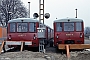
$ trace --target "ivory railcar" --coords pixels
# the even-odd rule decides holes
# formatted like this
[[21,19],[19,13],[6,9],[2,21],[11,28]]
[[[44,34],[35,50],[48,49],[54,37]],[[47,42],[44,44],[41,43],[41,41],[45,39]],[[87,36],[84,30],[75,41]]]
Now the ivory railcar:
[[53,24],[54,26],[54,46],[58,46],[58,44],[84,44],[84,23],[82,19],[74,18],[68,18],[64,19],[61,19],[55,20]]
[[[27,18],[16,18],[18,19],[13,19],[8,21],[8,36],[7,40],[10,41],[26,41],[31,42],[29,46],[28,44],[28,47],[39,47],[39,39],[37,37],[38,33],[37,35],[37,29],[39,26],[39,21],[37,19]],[[45,37],[46,35],[46,39],[44,40],[47,40],[45,41],[50,40],[48,39],[52,37],[47,38],[49,37],[47,37],[48,35],[52,35],[50,34],[48,34],[48,27],[49,29],[49,27],[45,25],[47,28],[46,29],[47,31],[44,32],[46,32]]]

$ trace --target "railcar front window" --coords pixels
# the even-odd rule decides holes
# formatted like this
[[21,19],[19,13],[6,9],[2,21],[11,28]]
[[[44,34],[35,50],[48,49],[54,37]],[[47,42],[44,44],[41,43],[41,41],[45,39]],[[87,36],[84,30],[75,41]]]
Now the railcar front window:
[[70,23],[64,23],[64,31],[74,31],[74,23],[68,22]]
[[56,31],[59,31],[57,32],[62,31],[62,22],[58,23],[56,23]]
[[15,29],[16,26],[15,23],[10,23],[10,32],[15,32],[16,27]]
[[28,24],[26,23],[17,23],[17,32],[27,32],[28,30]]
[[30,23],[29,26],[29,32],[36,32],[36,27],[35,23]]
[[82,27],[81,22],[77,22],[76,25],[76,31],[82,31]]

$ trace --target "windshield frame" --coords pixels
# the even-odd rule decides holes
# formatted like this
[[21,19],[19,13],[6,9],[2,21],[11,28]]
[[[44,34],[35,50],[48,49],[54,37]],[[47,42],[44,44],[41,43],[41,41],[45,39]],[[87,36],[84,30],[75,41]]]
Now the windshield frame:
[[[75,25],[76,25],[75,29],[78,33],[78,31],[82,31],[83,29],[82,25],[83,26],[82,22],[76,22]],[[79,27],[80,30],[76,29]],[[80,25],[76,24],[79,23],[80,23]]]
[[[63,29],[64,29],[64,32],[70,32],[71,31],[73,32],[75,31],[75,23],[74,22],[65,22],[63,23]],[[69,27],[68,25],[70,25]],[[67,30],[66,28],[68,28]],[[71,26],[71,25],[73,25]],[[66,29],[66,30],[65,29]]]
[[[26,22],[17,22],[16,26],[17,25],[16,31],[17,30],[18,33],[22,33],[26,32],[24,33],[28,32],[28,23]],[[21,27],[21,31],[18,31],[18,24],[26,24],[26,27],[22,25]],[[22,29],[23,29],[23,30],[22,31]],[[25,29],[26,29],[26,30],[25,31]]]
[[56,22],[56,31],[58,32],[62,32],[63,30],[63,23],[62,22],[58,22],[57,24]]
[[[9,24],[9,32],[11,33],[15,33],[16,31],[16,23],[14,22],[10,23]],[[10,27],[14,25],[14,28]],[[15,31],[10,31],[13,30]],[[11,24],[12,24],[12,25],[11,26]]]
[[[36,27],[37,27],[35,22],[31,22],[30,21],[28,27],[29,25],[29,29],[28,29],[30,33],[33,33],[37,31]],[[30,31],[32,27],[31,28],[32,23],[33,23],[33,25],[34,31]],[[30,26],[30,24],[31,24],[31,25]]]

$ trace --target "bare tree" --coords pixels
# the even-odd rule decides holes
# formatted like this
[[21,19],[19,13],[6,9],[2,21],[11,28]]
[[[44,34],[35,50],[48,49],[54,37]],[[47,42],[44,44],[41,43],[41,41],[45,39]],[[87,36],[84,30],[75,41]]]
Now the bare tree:
[[4,20],[6,24],[7,27],[7,22],[11,19],[16,18],[27,17],[27,11],[25,7],[24,7],[22,2],[20,1],[22,0],[2,0],[0,4],[0,11],[1,15],[0,16],[3,18],[0,18],[1,24],[3,19]]

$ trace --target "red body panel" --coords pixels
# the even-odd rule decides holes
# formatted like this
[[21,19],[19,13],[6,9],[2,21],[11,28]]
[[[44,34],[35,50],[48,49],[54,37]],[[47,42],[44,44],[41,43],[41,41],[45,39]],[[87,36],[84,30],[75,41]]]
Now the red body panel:
[[[72,32],[72,31],[67,32],[61,31],[63,32],[56,32],[56,23],[52,24],[54,25],[54,45],[57,46],[59,44],[65,44],[66,39],[67,41],[71,40],[69,41],[73,40],[75,43],[76,44],[84,44],[84,26],[82,21],[82,31],[78,31],[78,33],[76,30]],[[82,37],[79,36],[82,34]],[[80,41],[82,42],[77,42]],[[58,35],[58,39],[57,37]]]
[[[10,32],[10,23],[8,24],[8,37],[7,38],[8,41],[31,41],[32,42],[32,45],[29,45],[29,47],[39,47],[39,41],[40,39],[37,38],[38,36],[37,36],[38,34],[37,34],[37,29],[39,27],[39,22],[35,22],[36,24],[35,26],[36,26],[36,32],[29,32],[29,29],[28,29],[28,32],[18,32],[16,31],[16,32]],[[48,38],[48,26],[46,26],[45,37],[46,37],[46,40],[49,40],[51,37],[50,36],[51,34],[50,33]],[[18,22],[16,22],[16,25]],[[35,36],[35,39],[34,39]],[[27,22],[28,23],[28,22]],[[29,27],[28,27],[29,28]],[[10,39],[9,38],[10,38]]]
[[[31,41],[32,43],[33,44],[28,46],[33,47],[38,47],[39,45],[39,39],[37,38],[37,29],[36,31],[36,32],[22,32],[24,33],[20,32],[13,32],[15,33],[10,32],[10,25],[8,25],[8,35],[7,40],[10,41]],[[40,23],[36,22],[36,29],[38,28],[39,24]],[[36,38],[34,40],[34,35]],[[9,39],[10,36],[11,39]]]
[[[31,41],[32,43],[32,45],[30,46],[35,47],[39,46],[37,37],[37,33],[10,33],[7,35],[11,37],[11,39],[10,40],[8,39],[10,41]],[[34,34],[36,38],[35,40],[34,38]]]

